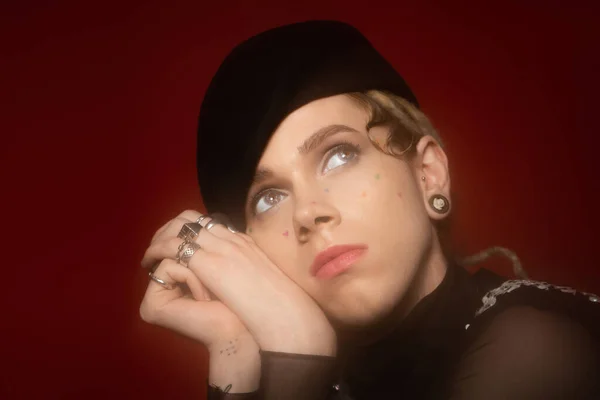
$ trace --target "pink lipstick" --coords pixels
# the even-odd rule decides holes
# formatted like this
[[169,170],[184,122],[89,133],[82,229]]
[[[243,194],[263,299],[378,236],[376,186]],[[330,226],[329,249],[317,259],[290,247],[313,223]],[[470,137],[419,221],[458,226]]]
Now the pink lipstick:
[[345,271],[361,257],[367,250],[369,246],[362,244],[356,245],[340,245],[332,246],[321,252],[316,256],[310,269],[310,274],[320,279],[330,279]]

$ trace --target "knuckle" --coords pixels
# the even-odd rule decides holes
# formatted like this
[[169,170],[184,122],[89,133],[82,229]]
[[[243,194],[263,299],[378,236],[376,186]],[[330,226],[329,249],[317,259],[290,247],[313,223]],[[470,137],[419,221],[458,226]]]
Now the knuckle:
[[164,235],[165,232],[168,232],[173,222],[172,220],[168,222],[156,231],[152,238],[151,243],[155,242],[157,240]]
[[161,325],[162,323],[164,312],[164,308],[150,302],[146,300],[140,306],[140,311],[139,309],[141,319],[145,322],[154,325]]
[[179,217],[188,220],[196,219],[195,215],[199,214],[197,211],[189,209],[187,209],[180,214]]
[[176,238],[171,238],[158,241],[148,248],[147,253],[148,255],[152,255],[152,258],[158,260],[163,260],[167,258],[175,258],[179,244],[180,244],[181,240]]
[[222,263],[221,261],[221,257],[215,254],[203,254],[201,255],[195,254],[189,261],[186,269],[190,270],[191,273],[199,277],[201,276],[205,276],[212,271],[217,270]]
[[170,222],[178,227],[179,227],[188,222],[189,220],[189,218],[179,216]]
[[159,273],[159,274],[163,272],[167,265],[165,261],[166,261],[166,259],[162,259],[164,260],[158,261],[154,264],[153,263],[153,267],[155,267],[153,273]]
[[177,248],[183,241],[184,240],[179,238],[175,236],[173,237],[168,238],[170,239],[165,240],[164,244],[169,250],[173,249],[173,247]]
[[152,307],[149,307],[147,301],[143,301],[140,306],[139,311],[140,316],[143,321],[150,324],[155,324],[155,316],[153,312]]
[[255,250],[255,246],[256,247],[254,243],[250,241],[243,240],[240,242],[242,242],[240,246],[238,247],[241,249],[239,250],[244,252],[244,254],[249,254],[248,251],[252,251]]
[[167,269],[171,269],[174,267],[172,266],[177,266],[180,264],[176,261],[172,259],[166,258],[161,261],[160,266],[161,272],[166,271]]
[[238,244],[231,241],[224,241],[222,245],[223,247],[223,252],[225,252],[227,254],[238,252],[240,251],[240,248]]

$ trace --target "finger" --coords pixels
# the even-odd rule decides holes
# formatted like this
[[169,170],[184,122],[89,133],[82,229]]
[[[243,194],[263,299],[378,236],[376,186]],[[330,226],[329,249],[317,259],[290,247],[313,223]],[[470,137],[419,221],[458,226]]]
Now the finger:
[[185,240],[175,237],[171,237],[158,240],[151,244],[146,250],[141,262],[141,266],[145,268],[152,268],[156,263],[161,261],[164,259],[168,259],[175,260],[180,246]]
[[[195,222],[199,217],[203,215],[199,212],[194,210],[185,210],[176,217],[169,221],[156,231],[151,241],[155,241],[158,237],[167,232],[167,230],[170,234],[173,230],[180,229],[183,224],[190,222]],[[178,231],[175,233],[175,236]]]
[[[258,323],[266,317],[263,313],[264,307],[256,307],[256,301],[266,304],[276,305],[282,302],[281,291],[273,289],[279,287],[283,288],[290,287],[291,280],[282,272],[276,268],[265,267],[264,262],[258,254],[247,254],[235,249],[236,245],[225,240],[224,248],[229,247],[230,251],[219,254],[210,252],[197,251],[189,261],[188,268],[201,280],[205,287],[209,290],[245,323],[252,323],[256,329]],[[223,241],[213,236],[210,240]]]
[[[238,245],[239,248],[245,251],[250,251],[254,253],[259,253],[266,260],[266,256],[255,243],[253,238],[246,234],[241,232],[232,232],[226,227],[220,224],[216,224],[209,229],[204,228],[195,240],[204,249],[208,252],[214,252],[222,254],[227,254],[231,249],[223,245],[222,242],[211,240],[211,237],[206,233],[210,233],[213,236]],[[204,227],[212,220],[209,218],[199,223]],[[217,214],[217,216],[220,220],[222,214]]]
[[[152,269],[156,263],[166,258],[175,260],[179,251],[179,247],[184,240],[175,236],[180,231],[180,227],[174,223],[148,247],[142,259],[141,263],[142,267]],[[235,244],[238,246],[247,247],[250,242],[238,234],[234,234],[221,225],[215,225],[209,230],[202,228],[194,241],[207,251],[224,254],[231,250],[226,243]],[[204,226],[211,220],[208,218],[200,223]]]
[[179,233],[184,225],[185,224],[195,222],[191,220],[181,217],[176,217],[163,227],[161,231],[156,234],[151,243],[162,238],[171,237],[176,237]]
[[174,286],[174,289],[167,288],[151,279],[148,288],[147,293],[151,296],[158,293],[165,294],[172,299],[177,298],[182,296],[182,286],[185,285],[191,293],[194,299],[199,300],[211,301],[209,293],[196,275],[187,268],[179,264],[175,261],[166,259],[161,262],[159,266],[153,274],[168,285]]
[[180,229],[185,223],[190,222],[189,220],[182,218],[179,216],[169,221],[165,224],[158,230],[156,232],[151,239],[151,243],[152,243],[164,236],[169,234],[171,232],[176,229]]
[[195,210],[186,210],[181,213],[180,213],[178,217],[192,221],[196,221],[199,217],[203,215],[203,214]]
[[[219,301],[201,301],[176,295],[177,290],[156,289],[154,284],[150,284],[140,306],[140,316],[146,322],[168,328],[208,345],[209,345],[225,333],[230,334],[225,328],[238,326],[238,330],[242,330],[243,327],[232,312]],[[185,281],[191,283],[190,278]]]
[[[209,215],[209,218],[205,219],[200,223],[202,227],[212,234],[220,238],[229,240],[240,245],[251,242],[251,239],[246,235],[238,231],[232,232],[229,228],[236,229],[231,224],[229,218],[224,215],[225,214],[216,213]],[[225,225],[219,223],[208,228],[207,230],[206,227],[213,219],[213,217],[217,218],[225,223]]]
[[150,312],[145,307],[140,307],[140,315],[144,321],[170,329],[205,344],[209,346],[223,337],[235,337],[244,332],[245,328],[233,313],[220,301],[201,302],[186,298],[179,298],[170,302],[165,306]]
[[160,264],[165,266],[164,272],[171,281],[185,284],[190,291],[194,299],[210,301],[211,299],[208,291],[204,286],[196,275],[186,267],[185,267],[173,260],[166,259]]

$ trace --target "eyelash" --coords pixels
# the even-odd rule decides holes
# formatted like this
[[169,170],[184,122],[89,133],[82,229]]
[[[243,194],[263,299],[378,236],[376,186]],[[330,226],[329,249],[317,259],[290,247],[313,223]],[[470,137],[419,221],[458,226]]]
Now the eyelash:
[[[345,148],[351,150],[352,153],[355,153],[355,157],[360,156],[361,149],[359,145],[346,140],[341,140],[335,144],[330,147],[326,149],[322,152],[321,157],[327,156],[326,159],[328,159],[335,154]],[[260,187],[257,192],[252,198],[250,202],[251,211],[253,216],[257,216],[256,209],[257,204],[261,197],[270,191],[275,189],[267,187]]]

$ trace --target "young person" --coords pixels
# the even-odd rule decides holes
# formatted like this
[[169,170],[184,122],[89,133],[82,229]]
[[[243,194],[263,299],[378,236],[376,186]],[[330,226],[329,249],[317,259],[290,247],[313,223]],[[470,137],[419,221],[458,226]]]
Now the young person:
[[313,21],[276,28],[251,38],[234,49],[220,67],[205,95],[199,118],[198,141],[198,177],[208,215],[188,210],[158,230],[141,263],[150,269],[151,280],[140,310],[145,321],[172,329],[206,344],[210,354],[209,398],[334,399],[432,398],[437,399],[499,399],[600,398],[599,379],[600,298],[560,286],[526,280],[507,280],[485,270],[470,276],[457,262],[448,244],[447,227],[452,208],[448,162],[440,139],[405,81],[356,29],[339,21]]

